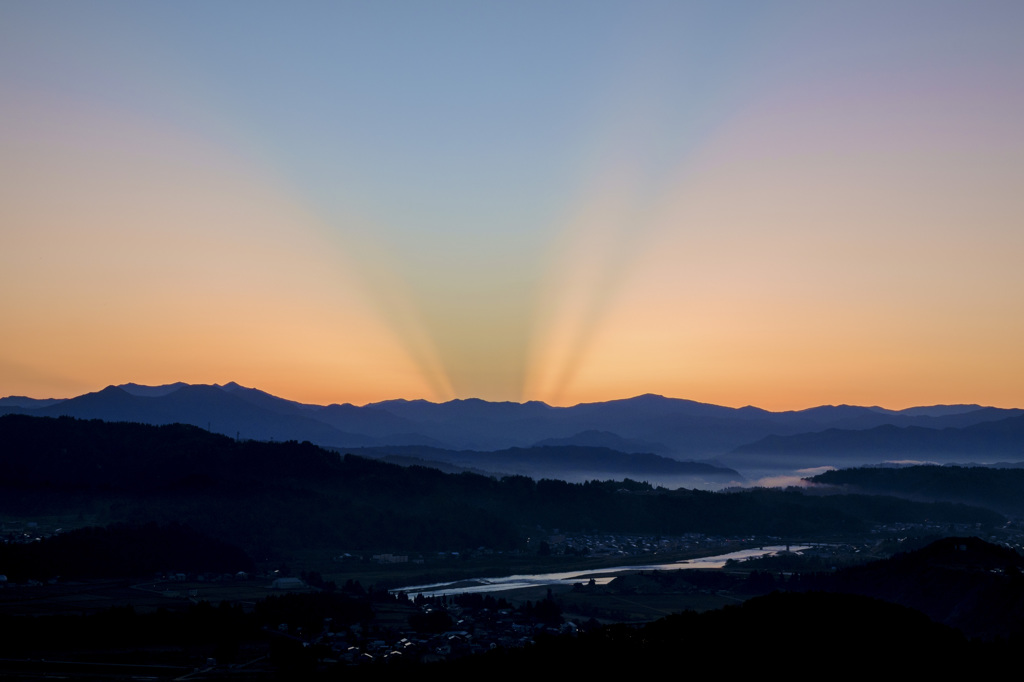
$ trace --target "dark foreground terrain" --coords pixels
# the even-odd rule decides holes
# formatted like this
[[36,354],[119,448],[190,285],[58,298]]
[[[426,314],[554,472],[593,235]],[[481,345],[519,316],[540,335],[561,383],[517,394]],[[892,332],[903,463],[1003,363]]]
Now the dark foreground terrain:
[[[0,504],[5,542],[0,547],[0,676],[10,680],[60,676],[76,679],[326,679],[369,676],[425,665],[439,666],[446,677],[479,677],[499,669],[520,673],[546,668],[583,674],[623,674],[651,664],[697,672],[763,672],[774,667],[914,672],[995,670],[1024,643],[1024,580],[1018,552],[971,536],[1009,537],[1013,527],[998,511],[964,504],[870,494],[807,494],[793,489],[723,493],[662,489],[631,480],[579,484],[402,467],[330,452],[307,444],[242,442],[183,425],[155,426],[13,416],[0,417]],[[714,570],[646,571],[620,576],[606,585],[580,583],[567,592],[425,598],[392,595],[388,588],[461,577],[566,570],[643,561],[651,563],[749,545],[827,542],[809,556],[784,555]],[[927,534],[954,536],[925,545],[912,539]]]
[[[568,618],[559,595],[518,603],[483,595],[411,600],[363,587],[354,581],[216,605],[202,601],[183,607],[140,612],[130,607],[115,607],[77,615],[1,615],[0,672],[6,679],[36,679],[44,676],[173,679],[187,675],[192,679],[324,679],[373,677],[425,665],[447,677],[469,678],[501,670],[524,674],[534,670],[567,668],[579,674],[625,674],[639,665],[686,666],[689,672],[711,672],[726,664],[731,672],[754,673],[780,660],[798,666],[836,666],[864,672],[881,669],[910,673],[995,671],[1013,659],[1024,640],[1024,580],[1018,553],[972,538],[948,538],[894,558],[828,573],[681,571],[622,577],[600,591],[628,596],[642,585],[658,584],[666,592],[712,589],[744,603],[704,612],[684,611],[641,625],[603,624],[594,619]],[[578,592],[596,589],[580,584]]]

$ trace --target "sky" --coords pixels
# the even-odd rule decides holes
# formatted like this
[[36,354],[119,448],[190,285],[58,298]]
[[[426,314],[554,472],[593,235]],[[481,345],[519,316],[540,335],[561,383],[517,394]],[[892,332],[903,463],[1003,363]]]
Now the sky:
[[946,402],[1024,407],[1024,5],[1015,1],[697,2],[520,1],[153,2],[0,0],[0,396],[69,397],[119,383],[240,383],[305,403],[364,403],[396,398],[530,400],[566,405],[652,393],[726,405],[782,410],[841,403],[905,407]]

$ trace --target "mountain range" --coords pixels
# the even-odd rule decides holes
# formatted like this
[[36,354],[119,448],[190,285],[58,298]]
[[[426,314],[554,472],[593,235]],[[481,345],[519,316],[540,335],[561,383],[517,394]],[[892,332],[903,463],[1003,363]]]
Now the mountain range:
[[[703,460],[722,466],[757,471],[906,459],[967,462],[1024,457],[1024,410],[965,405],[922,406],[901,410],[846,405],[817,407],[796,411],[772,412],[751,406],[735,408],[647,394],[627,399],[558,407],[535,401],[520,403],[469,399],[435,403],[424,400],[392,400],[359,406],[349,404],[313,405],[292,401],[237,384],[194,385],[179,383],[158,386],[125,384],[67,399],[0,398],[0,414],[14,413],[161,424],[186,423],[240,439],[312,442],[322,446],[380,456],[390,453],[514,473],[527,473],[542,461],[559,455],[570,469],[586,466],[580,458],[587,452],[605,460],[597,470],[619,475],[671,465],[650,458],[684,461]],[[535,464],[509,468],[533,458]],[[737,472],[724,470],[718,476],[733,476]],[[612,462],[610,453],[626,458]]]

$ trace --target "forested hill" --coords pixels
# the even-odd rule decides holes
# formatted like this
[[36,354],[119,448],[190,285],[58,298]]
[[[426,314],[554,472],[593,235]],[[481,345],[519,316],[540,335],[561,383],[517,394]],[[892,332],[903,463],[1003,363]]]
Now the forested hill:
[[332,550],[425,550],[488,547],[506,549],[522,546],[523,537],[540,527],[564,530],[660,534],[704,533],[802,536],[864,531],[873,523],[929,520],[942,523],[997,523],[1002,517],[986,510],[946,504],[922,504],[886,497],[843,495],[822,497],[772,490],[731,493],[657,489],[636,481],[573,483],[513,476],[499,479],[466,473],[455,475],[421,467],[401,467],[348,455],[343,457],[307,443],[241,442],[186,425],[158,426],[8,415],[0,418],[0,511],[19,514],[90,513],[100,522],[183,522],[213,537],[240,546],[257,559],[298,548]]
[[865,467],[827,471],[810,479],[814,483],[835,486],[847,492],[892,495],[918,500],[956,502],[982,506],[1015,516],[1024,516],[1024,469],[947,466],[913,466],[915,467],[892,468]]

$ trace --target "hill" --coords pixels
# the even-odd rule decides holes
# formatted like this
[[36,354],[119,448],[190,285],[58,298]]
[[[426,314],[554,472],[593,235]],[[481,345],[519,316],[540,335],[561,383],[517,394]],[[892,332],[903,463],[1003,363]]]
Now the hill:
[[941,501],[963,503],[987,507],[1005,514],[1024,517],[1024,469],[950,466],[917,466],[915,467],[889,468],[866,467],[828,471],[807,479],[816,485],[833,486],[845,492],[891,495],[922,501]]
[[873,524],[901,521],[984,524],[1001,523],[999,514],[960,505],[916,503],[892,498],[857,495],[807,496],[795,491],[763,490],[735,493],[659,489],[633,481],[571,483],[511,476],[498,479],[469,473],[454,475],[422,467],[402,467],[349,455],[341,456],[308,443],[270,443],[235,440],[186,425],[159,426],[8,415],[0,418],[0,466],[7,473],[0,481],[0,511],[17,515],[53,513],[98,515],[100,522],[181,522],[222,541],[237,545],[259,560],[298,550],[430,550],[487,547],[505,549],[521,547],[525,537],[539,526],[567,530],[680,535],[688,532],[801,536],[863,532]]

